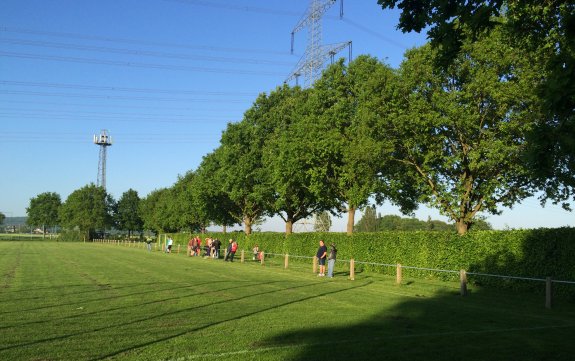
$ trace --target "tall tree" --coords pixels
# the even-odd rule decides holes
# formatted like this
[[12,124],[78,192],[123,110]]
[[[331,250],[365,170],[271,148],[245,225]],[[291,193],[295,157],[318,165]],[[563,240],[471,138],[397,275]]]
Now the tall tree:
[[99,187],[93,184],[90,184],[72,192],[60,208],[59,217],[62,225],[70,229],[77,228],[84,234],[84,240],[92,239],[96,230],[108,228],[113,224],[112,217],[112,211],[114,204],[113,198],[109,195],[103,187]]
[[418,189],[421,201],[437,208],[456,223],[458,234],[466,233],[479,212],[499,214],[498,205],[510,206],[532,194],[529,170],[521,156],[526,145],[526,137],[538,116],[537,100],[532,87],[538,76],[527,54],[506,46],[498,32],[477,41],[463,43],[461,53],[447,69],[436,68],[437,51],[428,46],[409,51],[400,71],[395,100],[384,104],[380,102],[381,122],[378,127],[382,134],[383,147],[390,149],[389,158],[404,168],[398,175],[405,178],[402,183]]
[[374,232],[378,231],[378,219],[376,209],[374,205],[370,206],[366,206],[364,209],[363,214],[361,218],[354,227],[357,232]]
[[6,217],[1,211],[0,213],[0,225],[2,225],[3,224]]
[[202,162],[196,171],[196,175],[193,191],[196,202],[200,203],[205,210],[207,219],[217,225],[221,225],[224,229],[228,226],[232,226],[236,224],[241,224],[244,219],[242,209],[231,199],[227,189],[224,185],[227,183],[226,178],[229,174],[223,166],[220,157],[222,148],[221,147],[203,157]]
[[57,225],[59,220],[58,213],[61,206],[61,199],[59,194],[52,192],[46,192],[40,194],[34,198],[30,199],[30,206],[26,209],[28,217],[26,221],[28,225],[35,226],[42,226],[43,233],[43,237],[45,237],[46,231],[46,227],[53,227]]
[[373,57],[361,56],[346,66],[342,60],[329,67],[315,84],[311,97],[313,109],[317,115],[305,128],[311,143],[317,147],[313,154],[320,154],[324,158],[315,163],[313,185],[331,186],[332,195],[339,203],[338,210],[347,208],[348,216],[347,233],[351,235],[354,225],[355,210],[366,205],[370,196],[378,191],[378,201],[387,200],[400,206],[405,213],[410,211],[416,206],[411,192],[388,192],[378,185],[378,177],[383,173],[390,173],[395,169],[387,165],[381,166],[380,161],[384,158],[385,150],[377,145],[377,139],[373,135],[373,125],[377,120],[377,114],[371,111],[368,106],[373,98],[380,98],[387,93],[396,76],[393,70]]
[[114,207],[114,219],[117,227],[121,230],[128,231],[128,236],[131,236],[132,231],[143,231],[143,221],[139,214],[140,201],[141,201],[137,191],[130,189],[128,191],[124,192]]
[[139,207],[139,214],[143,221],[143,225],[144,229],[152,231],[158,234],[165,231],[164,226],[165,222],[161,219],[163,215],[160,208],[162,199],[168,196],[169,190],[165,188],[154,190],[141,200]]
[[426,29],[433,45],[440,49],[439,66],[446,66],[453,61],[465,42],[474,41],[490,31],[502,31],[506,46],[535,54],[540,63],[538,79],[531,84],[537,90],[543,114],[528,136],[530,140],[526,158],[540,186],[546,193],[546,197],[557,202],[563,202],[566,209],[575,195],[575,81],[575,2],[558,0],[541,1],[533,0],[449,0],[412,1],[408,0],[377,0],[384,9],[398,7],[401,11],[398,27],[404,31],[421,31]]
[[274,130],[268,134],[263,151],[263,161],[264,167],[269,173],[269,183],[274,192],[274,199],[270,209],[286,222],[286,234],[292,234],[293,224],[299,220],[307,218],[318,212],[334,209],[339,205],[333,194],[333,188],[325,180],[325,174],[321,174],[322,165],[332,157],[327,154],[333,150],[328,146],[319,148],[315,143],[319,140],[309,138],[313,118],[309,116],[310,112],[310,89],[304,90],[298,87],[291,88],[286,85],[271,92],[269,98],[273,105],[264,115],[263,122]]
[[210,223],[210,219],[208,211],[208,204],[204,202],[203,194],[203,189],[199,189],[199,180],[196,171],[189,171],[183,176],[179,176],[178,180],[170,190],[172,206],[170,212],[173,218],[174,224],[178,229],[185,229],[191,232],[200,230],[204,231]]
[[267,214],[271,200],[273,192],[268,182],[269,173],[264,167],[262,161],[263,146],[270,131],[261,119],[269,108],[269,101],[266,95],[262,94],[256,100],[252,107],[245,112],[243,121],[239,123],[230,123],[222,135],[219,147],[211,159],[205,162],[216,162],[220,165],[214,171],[214,180],[225,193],[233,205],[228,207],[230,214],[239,222],[243,222],[245,234],[251,234],[254,222]]

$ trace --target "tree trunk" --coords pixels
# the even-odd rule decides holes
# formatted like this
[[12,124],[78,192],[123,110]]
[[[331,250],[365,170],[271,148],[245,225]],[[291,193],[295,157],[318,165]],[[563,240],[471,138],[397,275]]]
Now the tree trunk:
[[251,218],[247,217],[244,217],[244,231],[246,235],[250,235],[252,232],[252,222]]
[[223,225],[222,228],[223,233],[226,234],[227,232],[227,226],[225,225]]
[[352,235],[355,221],[355,213],[356,209],[354,206],[350,206],[348,209],[348,214],[347,231],[347,235]]
[[46,231],[46,227],[47,226],[43,225],[43,239],[45,239]]
[[469,228],[469,224],[468,224],[462,219],[460,219],[456,221],[456,228],[457,232],[459,235],[463,235],[466,234]]
[[293,233],[293,223],[294,223],[292,219],[291,218],[287,218],[289,219],[286,222],[286,235],[289,235]]

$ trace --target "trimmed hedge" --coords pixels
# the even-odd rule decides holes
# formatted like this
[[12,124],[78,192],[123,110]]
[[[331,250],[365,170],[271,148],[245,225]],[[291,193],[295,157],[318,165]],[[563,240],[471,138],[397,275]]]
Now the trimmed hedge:
[[[354,258],[358,261],[392,264],[400,263],[405,266],[449,270],[456,270],[464,269],[469,272],[539,278],[552,277],[557,280],[575,281],[575,228],[496,231],[481,231],[471,232],[462,237],[452,232],[422,231],[409,232],[395,231],[372,233],[357,233],[351,236],[338,233],[297,233],[286,237],[283,233],[255,233],[249,236],[239,233],[202,235],[202,239],[208,236],[217,237],[226,245],[229,238],[234,238],[238,243],[240,249],[250,250],[256,243],[264,252],[313,256],[317,249],[319,240],[324,239],[328,245],[333,242],[337,244],[339,260]],[[513,281],[497,278],[480,276],[469,276],[470,283],[508,287],[516,289],[531,289],[543,292],[544,288],[541,282]],[[420,270],[405,270],[406,275],[422,278],[455,279],[458,275]],[[568,294],[575,299],[575,285],[563,285],[556,284],[553,289],[559,294]],[[395,269],[391,267],[381,267],[365,265],[362,269],[395,275]],[[173,238],[176,244],[186,245],[190,234],[174,234]]]

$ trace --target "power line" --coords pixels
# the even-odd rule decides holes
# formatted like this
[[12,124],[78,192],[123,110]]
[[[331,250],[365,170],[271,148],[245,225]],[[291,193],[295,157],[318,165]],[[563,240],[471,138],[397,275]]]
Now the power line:
[[218,96],[222,95],[229,96],[246,96],[253,97],[258,95],[258,93],[244,92],[205,91],[189,90],[162,89],[144,88],[137,88],[114,86],[106,86],[88,85],[64,83],[44,82],[10,81],[12,80],[0,80],[0,85],[7,85],[33,87],[55,88],[66,89],[92,90],[101,91],[118,91],[125,92],[148,93],[175,94],[180,94],[203,95]]
[[[25,109],[21,108],[3,108],[0,110],[0,114],[7,114],[4,112],[16,112],[16,114],[25,114],[29,113],[39,115],[45,115],[46,113],[50,113],[76,115],[108,116],[135,117],[150,117],[152,118],[157,117],[166,118],[166,114],[135,113],[104,112],[80,111],[72,110],[68,111],[64,110],[28,108]],[[189,115],[185,114],[169,114],[168,117],[185,118],[189,118]],[[226,118],[225,116],[221,116],[221,118]]]
[[298,17],[302,14],[301,13],[289,11],[279,10],[268,8],[249,6],[238,5],[218,3],[212,1],[196,0],[162,0],[167,2],[171,2],[197,6],[208,7],[235,11],[259,13],[263,14],[280,15]]
[[284,73],[276,72],[262,71],[256,70],[222,69],[202,67],[184,66],[160,64],[143,63],[124,61],[118,61],[84,58],[57,56],[42,55],[26,53],[8,52],[0,52],[0,56],[24,59],[39,60],[45,60],[89,64],[105,65],[120,66],[136,68],[161,69],[166,70],[214,73],[231,74],[253,75],[274,76],[280,76]]
[[[182,111],[191,111],[214,112],[221,112],[221,109],[207,108],[209,109],[201,109],[194,106],[193,108],[189,107],[170,107],[150,106],[146,106],[140,105],[140,106],[120,104],[106,104],[106,108],[136,109],[150,109],[159,110]],[[79,107],[89,107],[100,106],[96,104],[65,103],[47,102],[36,101],[8,100],[0,98],[0,103],[4,102],[12,104],[22,104],[45,105],[57,106],[62,107],[62,106]],[[243,106],[237,110],[240,111],[245,111],[245,107]],[[226,110],[230,110],[230,106],[226,106]]]
[[161,47],[165,47],[182,49],[201,50],[221,52],[234,52],[247,53],[251,54],[255,53],[288,56],[291,54],[286,51],[277,51],[262,49],[236,48],[185,44],[181,43],[172,43],[122,38],[83,34],[62,32],[44,31],[26,28],[8,27],[0,27],[0,32],[6,32],[22,34],[46,36],[55,37],[105,42],[131,44]]
[[100,52],[127,55],[131,55],[155,57],[174,59],[195,60],[205,60],[215,62],[252,64],[259,65],[291,65],[291,62],[255,59],[237,58],[220,57],[200,55],[196,55],[169,53],[155,51],[127,49],[123,48],[115,48],[96,46],[60,43],[41,41],[16,39],[0,38],[0,42],[9,44],[51,48],[74,50]]
[[13,90],[0,90],[0,94],[15,95],[26,95],[50,97],[82,98],[93,99],[120,100],[154,101],[169,102],[182,102],[203,103],[201,102],[210,103],[245,103],[245,100],[229,99],[204,99],[182,98],[172,98],[150,97],[124,96],[108,95],[73,93],[42,92],[40,91]]
[[406,51],[409,47],[402,43],[396,41],[377,32],[369,28],[346,18],[342,18],[343,21],[348,24],[360,30],[377,38],[397,47]]

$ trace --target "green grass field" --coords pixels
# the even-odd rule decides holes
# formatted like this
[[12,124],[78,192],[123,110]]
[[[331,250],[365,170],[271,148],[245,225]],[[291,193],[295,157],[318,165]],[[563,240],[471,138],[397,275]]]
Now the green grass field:
[[285,271],[279,259],[264,266],[253,263],[226,262],[158,252],[147,253],[144,249],[100,244],[41,242],[0,242],[0,360],[381,360],[571,360],[575,358],[575,305],[563,301],[551,310],[545,309],[543,295],[529,295],[474,288],[468,297],[458,296],[458,284],[406,278],[401,286],[394,285],[394,278],[361,273],[351,282],[342,271],[332,280],[314,276],[309,265],[296,265]]

